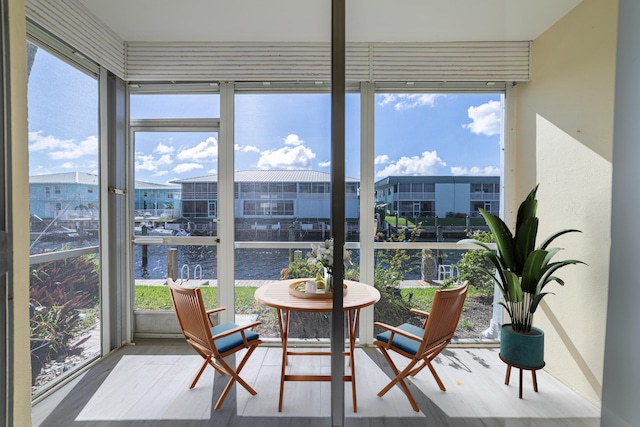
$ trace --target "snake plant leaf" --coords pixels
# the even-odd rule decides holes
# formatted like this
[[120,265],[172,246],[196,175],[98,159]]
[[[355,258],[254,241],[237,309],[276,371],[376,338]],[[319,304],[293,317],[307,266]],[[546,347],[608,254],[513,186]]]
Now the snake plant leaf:
[[520,204],[517,215],[516,228],[516,234],[518,234],[521,227],[526,221],[532,218],[536,218],[537,205],[537,201],[535,197],[539,185],[536,185],[530,192],[524,201]]
[[526,218],[521,225],[515,237],[515,264],[516,266],[514,270],[517,273],[521,273],[525,263],[529,255],[535,248],[536,239],[538,228],[538,218]]
[[506,269],[506,267],[503,263],[503,260],[494,252],[496,251],[484,251],[483,254],[484,257],[493,263],[496,268],[501,269]]
[[474,243],[481,247],[483,258],[493,264],[495,271],[490,267],[474,268],[481,271],[497,285],[502,295],[502,300],[496,303],[505,307],[515,331],[530,331],[534,313],[543,297],[550,292],[542,292],[547,283],[554,282],[564,286],[564,281],[554,274],[557,270],[568,265],[585,263],[577,260],[551,261],[561,249],[549,247],[552,241],[564,234],[581,231],[574,229],[566,229],[551,235],[539,247],[535,247],[539,225],[536,215],[537,207],[536,193],[539,186],[537,184],[518,208],[515,231],[513,234],[501,219],[479,208],[479,210],[490,230],[497,250],[490,250],[495,246],[469,239],[460,242],[465,243]]
[[547,251],[541,250],[535,250],[530,252],[528,257],[526,258],[522,272],[522,279],[521,283],[522,291],[533,294],[536,293],[537,286],[542,275],[542,267],[547,255]]
[[489,251],[490,251],[494,250],[487,243],[479,241],[480,240],[470,239],[461,239],[463,240],[459,240],[456,244],[474,244],[480,246]]
[[506,300],[510,302],[519,302],[523,301],[523,292],[521,287],[519,278],[517,274],[511,271],[504,271],[504,275],[506,282]]
[[542,299],[545,295],[552,294],[554,294],[550,292],[545,292],[547,293],[540,293],[533,296],[529,309],[529,312],[533,314],[536,311],[539,304]]
[[565,229],[553,234],[546,239],[545,240],[540,246],[539,248],[542,249],[546,249],[549,244],[558,237],[568,233],[578,232],[581,233],[581,231],[576,229]]
[[506,268],[513,270],[515,265],[514,251],[513,246],[513,237],[511,232],[504,222],[498,217],[480,208],[479,211],[484,218],[492,233],[502,261]]
[[503,296],[506,300],[506,290],[503,285],[504,280],[498,280],[494,272],[482,266],[479,265],[471,267],[475,270],[483,272],[486,276],[488,278],[494,282],[499,288]]
[[504,307],[508,314],[510,318],[511,318],[515,317],[513,316],[511,308],[506,304],[503,301],[499,301],[496,303]]
[[[562,248],[552,248],[546,249],[547,248],[543,249],[547,251],[547,255],[545,260],[543,264],[543,267],[545,267],[549,264],[551,260],[561,249]],[[544,248],[539,248],[542,249]]]
[[[552,274],[559,269],[568,265],[582,264],[587,265],[583,262],[578,260],[570,259],[548,264],[546,267],[544,267],[542,276],[539,281],[537,288],[537,292],[539,292],[543,289],[545,285],[555,280],[556,282],[558,281]],[[564,282],[561,283],[564,284]]]
[[540,283],[540,289],[544,288],[545,285],[555,281],[555,283],[556,281],[559,285],[564,286],[565,282],[560,278],[556,276],[549,276],[545,279],[544,283]]

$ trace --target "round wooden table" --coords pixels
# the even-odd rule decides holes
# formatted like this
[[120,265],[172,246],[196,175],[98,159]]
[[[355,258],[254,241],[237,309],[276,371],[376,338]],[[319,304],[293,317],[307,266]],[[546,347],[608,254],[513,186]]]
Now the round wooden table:
[[[255,293],[256,300],[270,307],[277,309],[279,325],[282,343],[282,362],[278,411],[282,410],[284,387],[285,381],[331,381],[331,375],[286,375],[286,367],[289,356],[301,355],[326,356],[332,354],[327,352],[304,352],[288,351],[287,346],[289,327],[289,316],[291,311],[308,312],[331,312],[333,308],[333,298],[301,298],[290,293],[290,286],[295,283],[304,282],[312,279],[290,279],[270,283],[259,287]],[[349,349],[343,354],[349,357],[349,363],[351,374],[343,376],[343,380],[352,382],[352,397],[354,412],[357,412],[354,350],[360,311],[363,308],[375,304],[380,298],[380,293],[372,286],[359,282],[344,280],[347,287],[346,293],[343,297],[343,309],[347,314]]]

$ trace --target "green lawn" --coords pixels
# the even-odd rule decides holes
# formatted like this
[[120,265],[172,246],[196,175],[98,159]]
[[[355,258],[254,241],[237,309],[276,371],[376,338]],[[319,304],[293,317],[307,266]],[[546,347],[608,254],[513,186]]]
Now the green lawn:
[[[135,304],[136,310],[173,310],[168,286],[147,286],[139,285],[135,287]],[[236,311],[241,314],[246,313],[254,313],[260,311],[261,305],[254,298],[255,287],[236,287],[235,290]],[[427,311],[431,304],[432,300],[437,287],[431,287],[429,288],[403,288],[401,292],[403,298],[408,299],[410,293],[413,293],[411,300],[413,306]],[[203,287],[201,288],[207,308],[213,308],[217,307],[217,288],[209,287]],[[486,291],[479,290],[474,287],[470,287],[468,293],[468,297],[482,294],[486,294]]]
[[396,219],[397,221],[397,226],[400,227],[408,226],[410,227],[414,227],[415,225],[413,222],[408,220],[408,219],[401,217],[396,218],[395,216],[386,216],[385,219],[386,222],[395,227],[396,225]]

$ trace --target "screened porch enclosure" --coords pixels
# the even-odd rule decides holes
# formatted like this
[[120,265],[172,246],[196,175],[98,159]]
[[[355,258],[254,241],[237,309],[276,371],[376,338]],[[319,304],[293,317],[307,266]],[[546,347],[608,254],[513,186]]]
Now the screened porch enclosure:
[[[559,201],[558,193],[574,186],[547,155],[554,150],[537,139],[573,137],[577,146],[583,140],[569,128],[583,129],[553,117],[555,110],[535,111],[542,102],[534,78],[535,40],[552,29],[580,3],[599,4],[601,0],[563,0],[547,7],[532,29],[526,18],[521,28],[481,37],[458,38],[442,28],[441,39],[400,31],[390,36],[371,11],[347,13],[347,28],[358,29],[345,42],[344,153],[332,153],[332,44],[313,20],[288,23],[291,33],[259,37],[283,18],[256,1],[251,11],[263,16],[259,24],[245,13],[214,16],[248,24],[220,32],[226,21],[210,26],[211,35],[193,39],[181,35],[182,9],[175,9],[175,25],[164,25],[165,37],[149,24],[168,2],[142,14],[137,3],[125,16],[115,16],[102,2],[91,0],[56,2],[26,0],[28,48],[29,176],[31,338],[43,338],[52,324],[59,333],[58,349],[38,358],[46,375],[33,373],[32,402],[37,406],[67,384],[83,387],[87,367],[117,352],[127,364],[129,345],[145,345],[151,353],[185,356],[175,343],[181,336],[166,284],[167,277],[204,291],[207,308],[227,306],[219,320],[241,323],[259,320],[264,347],[254,378],[269,384],[270,360],[280,344],[280,331],[275,311],[255,299],[255,290],[277,280],[316,278],[324,269],[308,260],[312,245],[334,238],[337,229],[351,260],[343,266],[345,279],[364,283],[380,291],[380,302],[363,309],[356,333],[358,356],[373,372],[390,375],[371,351],[378,321],[390,324],[419,322],[410,310],[429,311],[434,292],[470,279],[472,287],[449,354],[437,363],[495,356],[504,315],[494,283],[473,270],[483,262],[475,245],[456,243],[468,237],[489,241],[488,228],[479,212],[481,208],[514,223],[516,201],[530,181],[546,180],[547,200]],[[561,306],[542,304],[540,318],[552,335],[548,371],[558,374],[591,401],[599,402],[602,390],[600,355],[584,349],[593,345],[574,338],[577,327],[560,316]],[[332,345],[330,315],[293,316],[291,337],[297,347],[329,349]],[[562,207],[576,203],[575,211],[552,217],[548,204],[543,207],[553,226],[572,220],[590,236],[596,227],[582,211],[592,196],[581,193]],[[468,414],[442,415],[447,402],[434,403],[430,390],[422,390],[421,410],[428,420],[445,420],[453,425]],[[344,164],[344,221],[335,223],[331,196],[336,192],[332,171]],[[559,290],[589,308],[604,300],[600,287],[577,298],[572,285]],[[74,397],[90,408],[78,418],[90,422],[102,416],[90,406],[104,398],[97,385],[90,400]],[[237,395],[230,423],[253,419],[245,399]],[[574,412],[541,415],[540,419],[561,422]],[[488,413],[480,419],[515,421],[513,415]],[[581,248],[598,245],[570,242],[591,265],[595,264]],[[594,270],[601,284],[608,265],[602,260]],[[328,19],[328,10],[316,3],[307,7]],[[584,282],[583,272],[570,273],[568,282]],[[543,67],[542,87],[555,78]],[[577,422],[596,423],[599,415],[589,414]],[[332,404],[332,392],[320,391],[320,399]],[[397,423],[414,421],[401,409]],[[238,5],[219,4],[220,9],[237,11]],[[569,35],[574,27],[565,23],[559,27]],[[355,423],[377,422],[378,414]],[[62,313],[61,321],[52,321],[55,309]],[[519,8],[508,15],[529,16]],[[529,414],[526,422],[537,422],[537,414]],[[164,419],[137,414],[150,422]],[[139,26],[131,25],[131,16],[138,16]],[[319,419],[330,416],[318,407]],[[367,402],[375,413],[376,399]],[[562,156],[573,159],[570,148]],[[64,293],[65,301],[52,299]]]

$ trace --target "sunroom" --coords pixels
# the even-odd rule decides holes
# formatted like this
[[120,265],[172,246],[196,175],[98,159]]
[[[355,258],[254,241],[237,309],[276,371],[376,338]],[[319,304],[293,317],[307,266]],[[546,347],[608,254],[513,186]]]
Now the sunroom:
[[[63,356],[34,374],[31,397],[35,424],[117,422],[174,420],[181,415],[111,415],[98,409],[110,379],[90,387],[94,397],[78,400],[86,406],[70,420],[57,411],[38,411],[60,398],[59,408],[67,408],[66,389],[86,387],[94,369],[117,370],[146,351],[180,355],[180,334],[165,279],[201,287],[210,306],[225,306],[221,321],[262,321],[263,370],[280,344],[275,313],[255,300],[254,291],[266,283],[316,274],[306,260],[312,244],[332,238],[349,250],[352,263],[345,266],[344,277],[375,286],[382,294],[381,302],[361,310],[357,333],[359,378],[386,374],[373,355],[374,321],[402,323],[409,308],[427,309],[432,291],[459,279],[469,247],[456,243],[470,234],[487,232],[477,207],[497,213],[511,225],[520,200],[537,184],[541,233],[575,227],[583,233],[562,237],[563,257],[583,260],[587,265],[563,269],[565,285],[541,302],[535,321],[546,333],[544,375],[585,412],[536,415],[447,413],[447,397],[471,396],[415,384],[424,394],[422,419],[409,410],[395,415],[375,412],[382,398],[365,396],[370,383],[359,384],[359,410],[349,407],[350,388],[310,384],[309,400],[325,402],[309,423],[396,425],[433,419],[433,405],[443,411],[441,425],[457,425],[468,418],[511,420],[599,425],[607,390],[616,401],[633,389],[620,363],[605,364],[605,353],[627,360],[616,351],[629,344],[608,333],[613,316],[634,319],[635,310],[612,313],[610,281],[631,275],[614,252],[615,174],[613,166],[615,54],[620,45],[618,4],[603,0],[504,3],[372,2],[186,2],[70,0],[58,2],[24,1],[28,147],[19,148],[28,159],[27,171],[12,170],[13,195],[30,194],[14,208],[10,228],[30,231],[27,260],[14,259],[13,272],[31,286],[15,293],[32,304],[29,315],[32,339],[53,325],[63,331]],[[505,320],[492,285],[478,283],[469,299],[481,314],[467,306],[445,367],[465,354],[491,358],[492,375],[518,402],[516,390],[503,384],[504,368],[498,357],[498,326]],[[295,346],[335,350],[331,316],[293,317]],[[227,416],[231,425],[261,421],[261,404],[237,391],[238,412]],[[48,290],[71,280],[75,294],[53,304]],[[185,421],[217,426],[205,393],[205,418],[184,416]],[[547,406],[544,380],[536,397],[525,380],[525,398]],[[269,423],[301,421],[301,413],[275,412]],[[635,408],[614,408],[618,423],[629,419]],[[342,34],[331,21],[343,17],[345,26]],[[636,203],[636,195],[626,191],[620,200]],[[7,14],[13,19],[15,4],[10,0]],[[336,52],[344,43],[344,63]]]

